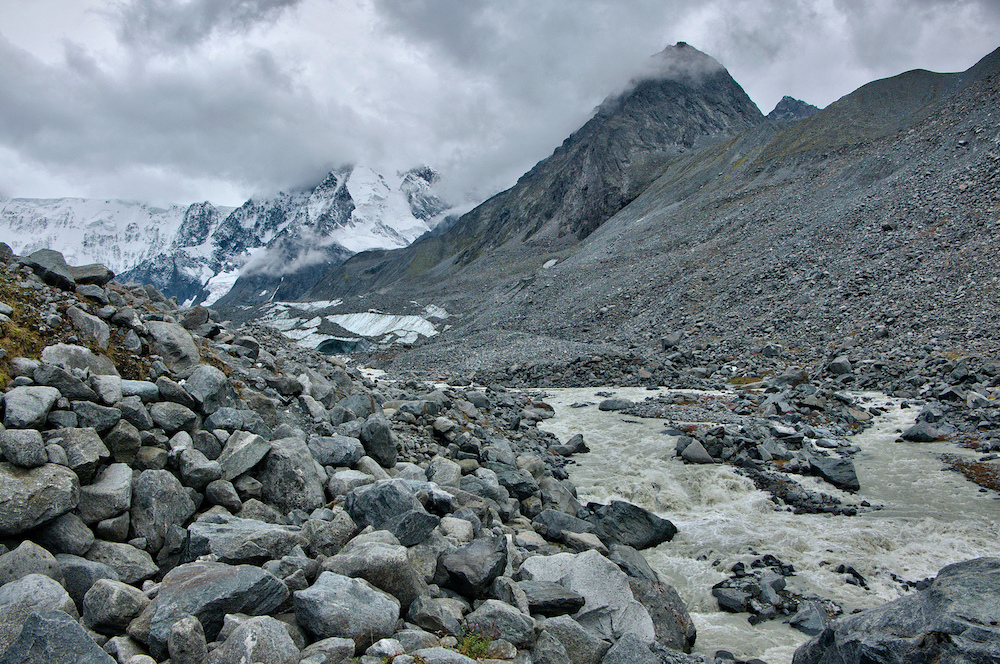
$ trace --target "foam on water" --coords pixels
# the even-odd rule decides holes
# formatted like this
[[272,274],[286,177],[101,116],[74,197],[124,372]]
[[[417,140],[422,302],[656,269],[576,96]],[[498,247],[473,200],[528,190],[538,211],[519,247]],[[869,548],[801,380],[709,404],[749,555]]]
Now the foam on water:
[[[580,432],[593,452],[577,456],[568,469],[584,501],[628,500],[669,518],[680,530],[674,540],[645,553],[652,566],[685,598],[698,630],[697,651],[710,654],[721,647],[741,658],[759,657],[772,664],[790,663],[795,648],[808,638],[777,620],[751,626],[746,615],[721,613],[710,591],[738,561],[747,563],[767,553],[793,565],[797,574],[787,579],[790,591],[835,600],[846,612],[880,605],[908,592],[891,575],[913,581],[934,576],[944,564],[997,553],[1000,536],[1000,502],[954,472],[941,472],[940,452],[957,453],[954,445],[896,443],[899,433],[911,424],[919,409],[901,409],[899,402],[877,394],[861,395],[868,405],[878,405],[886,410],[872,428],[851,440],[862,449],[854,458],[862,490],[854,496],[844,493],[815,478],[795,477],[806,487],[856,502],[865,499],[884,508],[857,516],[799,515],[775,509],[769,497],[729,467],[685,465],[674,454],[675,437],[663,435],[664,421],[598,411],[598,407],[568,408],[573,402],[599,402],[595,388],[547,390],[546,401],[555,407],[556,417],[540,425],[565,440]],[[868,581],[868,589],[846,583],[845,576],[834,571],[840,563],[853,566]],[[615,388],[615,395],[638,401],[657,393],[638,388]]]

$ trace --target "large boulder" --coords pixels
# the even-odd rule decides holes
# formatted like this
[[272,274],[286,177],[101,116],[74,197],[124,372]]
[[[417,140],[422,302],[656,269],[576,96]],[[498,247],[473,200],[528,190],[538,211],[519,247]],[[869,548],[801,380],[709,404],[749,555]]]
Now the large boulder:
[[150,554],[127,543],[96,540],[86,555],[86,559],[106,565],[115,571],[123,583],[135,584],[151,578],[160,572],[159,568],[153,561]]
[[853,492],[860,490],[860,484],[852,461],[844,458],[814,456],[809,459],[809,463],[811,471],[837,488]]
[[164,543],[167,531],[171,525],[181,526],[194,514],[196,507],[187,491],[173,474],[165,470],[143,470],[133,482],[132,502],[130,512],[132,528],[137,536],[146,538],[149,550],[158,552]]
[[59,582],[47,576],[38,574],[31,574],[0,587],[0,652],[6,650],[17,637],[28,617],[35,611],[56,610],[68,613],[74,618],[79,618],[74,602]]
[[285,624],[269,616],[258,616],[245,621],[228,636],[222,646],[214,651],[212,656],[214,664],[245,664],[251,662],[265,662],[269,664],[293,664],[299,662],[299,651],[291,637]]
[[256,478],[262,483],[262,497],[265,502],[274,506],[284,513],[297,509],[309,511],[322,506],[325,502],[324,482],[326,478],[325,473],[312,456],[304,440],[293,436],[272,441],[271,450],[264,460],[263,468]]
[[100,579],[84,594],[82,622],[89,628],[99,632],[113,635],[123,633],[133,619],[149,605],[150,600],[139,588],[109,579]]
[[171,370],[181,374],[199,364],[200,360],[200,353],[190,333],[179,324],[160,321],[147,321],[146,325],[151,336],[155,352],[164,358],[164,361]]
[[102,264],[95,264],[97,263],[80,266],[69,266],[68,271],[77,284],[90,284],[103,287],[114,278],[115,274],[112,270]]
[[502,574],[507,564],[508,556],[506,539],[502,536],[480,538],[442,557],[439,565],[447,575],[447,585],[460,593],[474,597],[484,597],[496,578]]
[[324,466],[330,466],[337,467],[342,466],[353,467],[365,453],[360,439],[339,435],[331,436],[313,436],[309,438],[307,445],[311,453],[318,463]]
[[3,396],[4,410],[4,416],[3,423],[4,427],[17,429],[38,428],[43,426],[50,411],[60,396],[59,390],[53,387],[35,385],[14,387]]
[[628,577],[619,567],[596,551],[592,550],[577,554],[562,553],[551,556],[535,556],[528,559],[521,565],[520,574],[523,579],[555,582],[585,597],[585,605],[574,617],[580,624],[599,637],[614,641],[627,632],[635,632],[646,644],[655,640],[655,629],[648,611],[635,598],[630,587]]
[[265,615],[276,609],[287,599],[288,589],[279,579],[260,568],[246,565],[232,566],[221,563],[189,563],[171,570],[164,578],[158,594],[150,608],[151,614],[148,637],[150,653],[159,660],[165,659],[171,626],[186,615],[194,616],[202,623],[207,640],[214,641],[222,628],[224,615],[234,613],[244,613],[252,615]]
[[641,507],[622,501],[613,501],[608,505],[590,504],[591,515],[588,519],[595,527],[594,533],[607,544],[622,544],[641,550],[671,540],[678,530],[669,520],[664,519]]
[[20,633],[0,659],[0,664],[51,664],[55,662],[73,662],[77,664],[116,664],[115,660],[97,644],[94,640],[72,616],[61,610],[42,610],[33,613],[26,619]]
[[65,449],[67,457],[68,467],[77,474],[83,483],[90,482],[99,464],[107,460],[112,455],[94,428],[76,428],[63,428],[45,432],[44,437],[47,444],[57,444]]
[[42,350],[41,359],[43,363],[57,366],[71,373],[75,370],[83,370],[92,375],[99,375],[118,376],[119,374],[114,364],[107,356],[96,354],[84,346],[59,343],[48,346]]
[[354,544],[349,543],[342,551],[323,562],[323,569],[345,576],[364,579],[398,599],[403,613],[408,610],[411,603],[420,595],[429,593],[428,586],[409,563],[405,546],[373,541],[367,541]]
[[398,448],[398,444],[388,419],[379,411],[368,416],[361,428],[360,439],[366,453],[378,462],[382,467],[390,468],[395,465]]
[[363,579],[353,579],[325,570],[310,588],[294,592],[293,604],[297,621],[305,629],[317,638],[340,637],[355,640],[355,653],[363,653],[373,642],[393,635],[400,612],[400,605],[397,599],[379,590]]
[[0,465],[0,504],[4,505],[0,513],[0,536],[13,536],[67,513],[78,505],[80,497],[80,484],[78,476],[66,467],[50,463],[33,469],[24,469],[3,461]]
[[941,570],[929,588],[873,609],[839,619],[797,650],[792,664],[860,664],[865,661],[889,664],[918,664],[1000,661],[1000,558],[980,558],[947,566]]
[[477,626],[481,629],[485,628],[497,637],[505,640],[519,647],[530,647],[535,641],[535,622],[529,615],[525,614],[515,607],[495,599],[486,599],[477,609],[466,616],[465,623],[470,630],[475,630]]
[[377,529],[394,517],[410,510],[422,510],[423,507],[411,488],[405,481],[396,479],[378,481],[372,484],[355,488],[347,494],[344,504],[345,509],[360,528],[370,525]]
[[82,487],[80,496],[79,509],[80,518],[87,524],[92,524],[121,514],[130,509],[132,498],[132,470],[127,464],[117,463],[109,466],[102,472],[92,484]]
[[76,283],[71,274],[64,257],[60,252],[50,249],[39,249],[21,260],[26,265],[47,284],[64,290],[71,291],[75,289]]
[[217,460],[222,468],[222,479],[230,481],[251,469],[267,455],[271,448],[270,443],[257,434],[246,431],[235,431],[226,442],[218,459]]
[[309,542],[301,533],[287,526],[223,515],[206,515],[191,524],[188,529],[189,536],[183,556],[184,561],[192,561],[201,556],[212,554],[221,562],[232,564],[262,564],[269,560],[276,560],[291,553],[295,546],[307,546]]
[[197,403],[204,414],[209,415],[223,407],[235,407],[237,397],[226,375],[220,370],[210,365],[200,363],[186,380],[184,386]]

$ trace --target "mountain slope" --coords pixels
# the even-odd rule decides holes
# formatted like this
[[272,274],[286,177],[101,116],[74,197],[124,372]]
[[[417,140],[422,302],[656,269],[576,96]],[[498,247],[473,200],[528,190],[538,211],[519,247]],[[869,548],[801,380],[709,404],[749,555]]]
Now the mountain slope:
[[675,156],[723,137],[732,136],[763,122],[763,115],[718,61],[681,42],[654,57],[649,73],[631,83],[627,91],[606,99],[591,119],[544,160],[519,179],[518,183],[466,214],[443,234],[421,240],[402,252],[376,252],[357,257],[324,278],[307,296],[318,300],[380,290],[398,281],[422,277],[431,282],[505,245],[517,253],[535,253],[572,247],[640,194]]
[[994,115],[1000,104],[1000,54],[997,50],[964,74],[910,73],[869,84],[808,119],[791,125],[768,121],[734,137],[676,155],[642,193],[578,244],[545,251],[512,242],[482,254],[470,268],[458,269],[455,262],[442,262],[426,273],[434,277],[380,283],[379,276],[399,256],[412,257],[417,248],[356,256],[332,273],[341,279],[380,286],[349,306],[393,306],[405,299],[447,307],[454,329],[395,359],[397,367],[422,366],[432,359],[462,370],[565,359],[599,348],[640,349],[655,356],[661,335],[680,331],[686,349],[709,348],[716,362],[753,353],[769,342],[806,361],[861,345],[872,353],[905,347],[918,354],[926,347],[953,353],[997,353],[1000,348],[997,247],[1000,242],[1000,130]]

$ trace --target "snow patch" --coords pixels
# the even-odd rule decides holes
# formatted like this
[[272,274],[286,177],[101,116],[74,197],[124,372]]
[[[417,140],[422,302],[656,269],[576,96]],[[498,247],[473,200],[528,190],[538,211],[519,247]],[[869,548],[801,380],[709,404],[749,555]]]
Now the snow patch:
[[205,306],[210,306],[220,299],[230,291],[238,278],[241,270],[238,268],[233,270],[219,273],[208,280],[204,288],[209,292],[208,297],[201,303]]
[[404,342],[412,343],[420,335],[430,337],[438,334],[433,323],[422,317],[413,315],[398,315],[364,312],[365,313],[337,314],[325,316],[328,320],[355,334],[368,337],[378,337],[392,333],[401,337]]

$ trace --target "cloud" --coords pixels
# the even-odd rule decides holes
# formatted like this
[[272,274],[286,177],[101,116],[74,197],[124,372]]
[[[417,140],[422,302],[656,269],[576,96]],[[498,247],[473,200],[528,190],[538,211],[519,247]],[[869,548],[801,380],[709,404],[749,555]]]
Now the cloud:
[[10,5],[0,32],[0,190],[9,195],[58,196],[71,193],[181,203],[207,199],[235,206],[251,195],[317,183],[328,170],[354,161],[389,171],[427,164],[442,173],[448,199],[461,203],[464,193],[481,198],[509,185],[587,120],[598,104],[651,66],[653,53],[684,40],[724,64],[766,114],[785,93],[822,106],[873,79],[916,67],[961,71],[998,46],[1000,4],[993,0],[708,0],[699,4],[673,0],[278,0],[87,0],[87,29],[74,34],[70,20],[52,22],[64,33],[46,33],[48,16],[74,12],[82,0],[35,0]]
[[133,0],[117,5],[120,16],[119,39],[132,47],[160,49],[197,46],[217,34],[237,34],[246,32],[259,24],[275,21],[281,13],[299,4],[300,0]]

